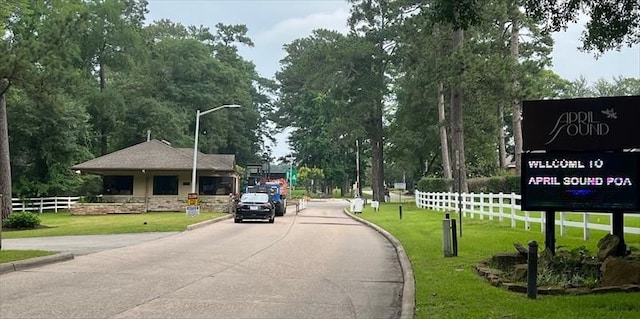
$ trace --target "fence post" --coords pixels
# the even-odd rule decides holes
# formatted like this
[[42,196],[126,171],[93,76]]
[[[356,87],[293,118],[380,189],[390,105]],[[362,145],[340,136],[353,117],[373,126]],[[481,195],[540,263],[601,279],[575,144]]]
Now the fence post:
[[39,213],[42,214],[43,210],[43,198],[40,198],[40,200]]
[[588,240],[590,236],[589,231],[589,215],[588,213],[584,213],[583,216],[583,240]]
[[494,203],[495,195],[492,193],[490,193],[488,194],[489,198],[489,219],[492,220],[494,219]]
[[528,232],[530,229],[530,216],[529,211],[525,211],[525,228]]
[[479,210],[480,219],[482,220],[484,219],[485,211],[485,197],[486,197],[484,193],[480,193],[478,196],[479,201],[478,212]]
[[57,213],[58,211],[58,197],[56,197],[58,196],[54,197],[54,212]]
[[565,212],[560,212],[560,234],[562,237],[565,233]]
[[503,222],[504,204],[504,195],[501,191],[498,196],[499,196],[499,221],[502,222]]
[[510,199],[511,219],[511,228],[516,228],[516,200],[515,193],[512,192],[510,195]]

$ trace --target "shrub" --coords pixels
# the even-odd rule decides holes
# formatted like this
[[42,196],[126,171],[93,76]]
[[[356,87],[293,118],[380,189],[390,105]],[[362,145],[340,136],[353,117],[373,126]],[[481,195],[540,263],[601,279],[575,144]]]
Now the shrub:
[[513,175],[504,176],[486,177],[469,179],[468,182],[469,192],[478,193],[492,193],[496,194],[501,192],[506,194],[511,193],[520,193],[521,188],[520,183],[520,176]]
[[40,225],[41,221],[37,215],[29,212],[17,212],[13,213],[7,218],[2,223],[4,228],[21,229],[31,229],[35,228]]
[[423,177],[418,181],[417,185],[417,189],[422,192],[450,192],[453,184],[453,179],[431,178]]

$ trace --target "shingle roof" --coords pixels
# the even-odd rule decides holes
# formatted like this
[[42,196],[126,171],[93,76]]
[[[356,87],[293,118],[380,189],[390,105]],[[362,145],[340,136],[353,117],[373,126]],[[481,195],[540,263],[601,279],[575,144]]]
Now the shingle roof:
[[[164,142],[154,139],[138,144],[110,153],[76,165],[71,168],[74,170],[87,171],[110,170],[191,170],[193,163],[193,148],[175,148]],[[204,170],[227,171],[234,171],[235,167],[235,155],[219,154],[204,154],[198,151],[197,170]]]

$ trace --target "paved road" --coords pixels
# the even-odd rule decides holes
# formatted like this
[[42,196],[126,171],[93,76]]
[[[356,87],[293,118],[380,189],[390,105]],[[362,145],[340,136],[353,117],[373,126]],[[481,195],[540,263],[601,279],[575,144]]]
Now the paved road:
[[41,238],[30,238],[2,239],[2,249],[13,250],[37,249],[49,251],[69,252],[75,255],[84,255],[111,249],[118,248],[153,240],[177,234],[179,232],[155,232],[153,233],[119,234],[115,235],[94,235],[72,236],[61,236]]
[[259,223],[234,224],[231,219],[197,229],[127,246],[79,256],[70,261],[0,275],[0,318],[301,318],[396,318],[400,314],[403,279],[399,260],[392,244],[377,232],[341,213],[347,202],[312,202],[298,215],[291,213],[277,218],[275,224]]

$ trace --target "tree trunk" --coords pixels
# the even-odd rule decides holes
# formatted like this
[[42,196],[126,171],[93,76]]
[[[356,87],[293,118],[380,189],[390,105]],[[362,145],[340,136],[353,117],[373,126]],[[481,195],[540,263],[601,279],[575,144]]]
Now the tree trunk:
[[499,125],[498,129],[499,159],[499,167],[503,170],[507,168],[506,157],[506,146],[504,126],[504,107],[503,103],[499,103],[498,108],[498,117]]
[[518,17],[519,11],[517,7],[515,7],[512,12],[512,26],[510,42],[510,46],[511,56],[513,60],[512,81],[512,106],[513,120],[512,118],[514,141],[514,158],[516,169],[516,174],[521,175],[521,157],[523,144],[522,137],[522,115],[520,95],[520,85],[518,77],[519,53],[519,32]]
[[[463,92],[460,82],[462,79],[464,72],[464,67],[463,62],[458,60],[456,63],[461,64],[457,66],[458,72],[454,81],[451,93],[451,116],[453,136],[452,142],[455,155],[456,164],[454,185],[456,186],[456,190],[460,190],[462,192],[468,192],[466,172],[464,145],[464,126],[462,100]],[[457,51],[461,49],[463,42],[463,38],[464,34],[462,29],[457,29],[453,35],[453,52]]]
[[373,129],[371,133],[372,151],[372,180],[373,200],[381,202],[385,202],[384,189],[384,171],[383,148],[384,140],[383,136],[384,134],[383,130],[382,115],[383,110],[382,99],[378,99],[373,102],[375,107],[374,112],[373,125]]
[[440,81],[438,89],[438,111],[439,131],[441,146],[442,166],[445,179],[451,179],[452,177],[450,158],[449,153],[448,138],[446,126],[445,108],[444,93],[444,85]]
[[1,221],[8,217],[12,212],[12,195],[11,174],[10,159],[9,146],[8,125],[6,103],[6,97],[5,93],[0,93],[0,213],[0,248],[1,250],[2,232]]
[[[105,123],[102,123],[102,127],[100,131],[100,143],[101,155],[106,155],[108,151],[108,142],[107,133],[104,127]],[[105,68],[104,64],[100,60],[99,67],[99,78],[100,92],[104,92],[106,85],[106,81]],[[99,99],[104,103],[106,101],[103,99]],[[102,105],[102,107],[106,107],[106,105]],[[103,109],[102,112],[106,112]]]

